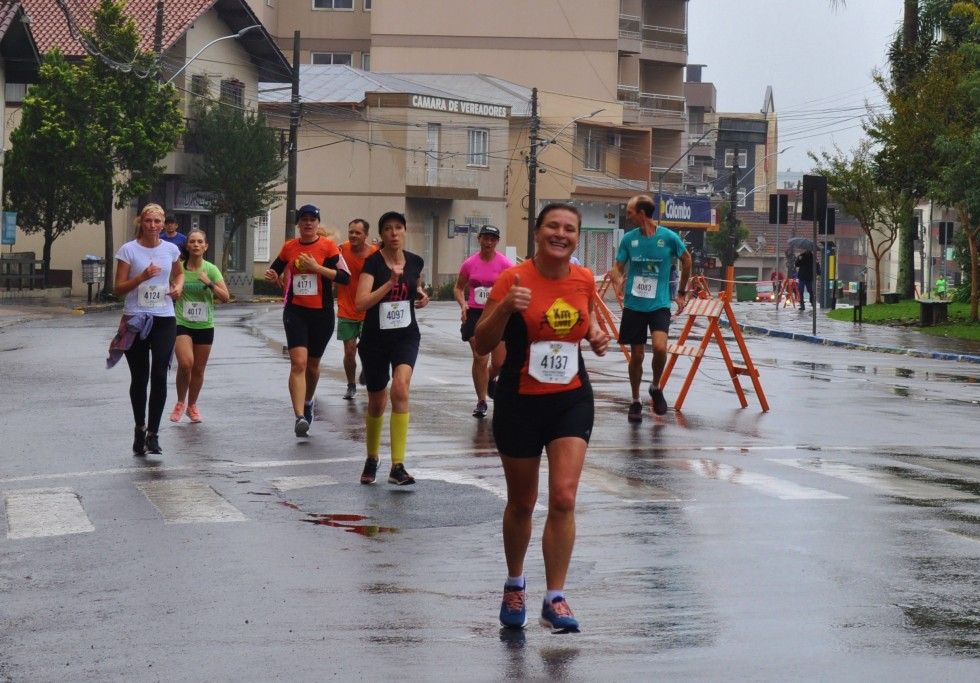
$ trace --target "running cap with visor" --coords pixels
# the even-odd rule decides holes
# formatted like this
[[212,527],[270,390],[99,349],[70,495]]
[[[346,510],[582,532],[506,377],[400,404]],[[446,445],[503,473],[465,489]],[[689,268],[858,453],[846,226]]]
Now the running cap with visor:
[[311,204],[305,204],[298,208],[296,212],[296,219],[297,221],[303,216],[307,214],[314,216],[318,221],[320,218],[320,212],[319,208]]
[[500,229],[492,225],[483,225],[478,232],[478,236],[488,235],[500,239]]

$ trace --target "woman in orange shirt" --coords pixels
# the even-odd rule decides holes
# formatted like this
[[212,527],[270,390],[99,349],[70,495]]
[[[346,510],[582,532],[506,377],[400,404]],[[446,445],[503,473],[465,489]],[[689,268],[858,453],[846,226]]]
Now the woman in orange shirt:
[[526,599],[524,561],[532,530],[532,515],[537,499],[541,451],[547,452],[549,467],[548,515],[542,537],[547,590],[539,621],[556,633],[578,632],[579,625],[564,597],[564,586],[575,537],[575,498],[593,422],[595,401],[578,344],[585,339],[597,355],[604,355],[609,340],[592,314],[595,286],[592,271],[569,262],[579,242],[581,215],[574,206],[550,203],[538,214],[534,235],[536,249],[534,257],[502,273],[493,288],[475,334],[477,353],[488,353],[503,339],[506,345],[506,360],[499,376],[493,413],[493,432],[504,469],[508,493],[503,522],[503,539],[508,571],[499,618],[504,627],[521,628],[526,624]]

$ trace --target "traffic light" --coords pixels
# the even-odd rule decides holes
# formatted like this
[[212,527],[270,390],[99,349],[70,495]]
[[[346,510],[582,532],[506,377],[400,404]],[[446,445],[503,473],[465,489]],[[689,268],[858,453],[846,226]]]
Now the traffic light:
[[815,220],[822,222],[826,210],[827,198],[827,180],[825,176],[804,175],[802,193],[803,191],[801,218],[807,221]]
[[824,234],[829,235],[835,234],[836,216],[836,209],[832,207],[828,207],[826,210],[826,217]]
[[782,194],[769,194],[769,224],[775,224],[784,225],[788,223],[788,195]]

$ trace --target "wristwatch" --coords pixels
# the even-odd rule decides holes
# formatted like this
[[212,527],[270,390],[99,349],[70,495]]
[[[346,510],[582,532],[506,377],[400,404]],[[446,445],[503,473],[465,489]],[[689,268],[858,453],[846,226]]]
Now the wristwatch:
[[207,288],[213,290],[215,286],[213,282],[210,282],[204,286]]

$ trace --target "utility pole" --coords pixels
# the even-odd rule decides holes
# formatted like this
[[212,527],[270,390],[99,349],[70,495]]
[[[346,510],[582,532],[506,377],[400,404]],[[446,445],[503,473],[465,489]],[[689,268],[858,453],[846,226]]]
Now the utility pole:
[[729,238],[726,253],[727,266],[725,278],[726,282],[725,291],[731,301],[734,285],[734,266],[737,243],[737,226],[738,178],[739,167],[738,162],[738,154],[736,150],[734,155],[730,191],[730,210],[728,216],[728,224]]
[[164,2],[159,0],[156,4],[155,26],[154,37],[154,51],[159,61],[162,54],[162,50],[164,22]]
[[530,145],[528,161],[528,197],[527,220],[527,246],[526,257],[531,258],[534,254],[534,230],[536,218],[536,182],[538,170],[537,160],[539,123],[537,103],[537,88],[533,88],[531,99],[531,124],[529,137]]
[[300,65],[299,60],[300,30],[295,30],[294,34],[291,81],[290,121],[288,151],[286,214],[286,224],[284,230],[284,242],[292,239],[294,235],[297,183],[297,159],[298,133],[300,114],[299,81]]

